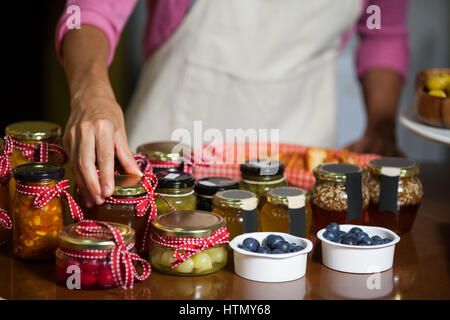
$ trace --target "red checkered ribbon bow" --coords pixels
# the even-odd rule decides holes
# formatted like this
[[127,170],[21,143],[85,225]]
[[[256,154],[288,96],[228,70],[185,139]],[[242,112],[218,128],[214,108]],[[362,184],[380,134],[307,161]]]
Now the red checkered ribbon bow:
[[14,146],[14,142],[12,138],[9,136],[5,136],[4,141],[4,148],[3,153],[0,157],[0,181],[3,185],[4,184],[8,183],[11,175],[11,169],[12,171],[10,160],[13,150]]
[[150,211],[144,236],[144,241],[142,245],[142,251],[148,250],[148,236],[150,224],[150,221],[156,218],[157,212],[157,207],[155,201],[156,196],[160,197],[164,201],[165,201],[172,211],[176,210],[167,200],[164,196],[160,194],[155,192],[158,182],[158,180],[155,174],[148,170],[142,178],[141,183],[146,191],[144,195],[138,197],[132,198],[120,198],[110,197],[105,199],[105,203],[116,204],[135,204],[136,211],[136,215],[140,217],[144,216],[149,209]]
[[[151,273],[151,266],[147,261],[141,258],[136,254],[130,251],[134,246],[134,242],[126,245],[120,231],[113,227],[109,224],[104,222],[89,220],[83,220],[77,224],[75,231],[83,236],[91,236],[95,237],[102,236],[112,236],[116,245],[112,250],[76,250],[65,248],[61,248],[64,254],[75,258],[94,259],[105,259],[110,257],[111,261],[111,268],[115,282],[120,287],[124,289],[133,288],[134,279],[142,281],[148,278]],[[139,275],[134,265],[134,261],[140,262],[143,270],[141,275]]]
[[63,160],[62,161],[64,165],[67,161],[67,155],[61,146],[54,144],[42,142],[35,144],[24,143],[13,139],[14,143],[14,148],[18,150],[22,151],[22,155],[26,158],[31,161],[35,159],[35,155],[36,151],[39,151],[39,162],[48,162],[49,152],[53,152],[57,153],[61,156]]
[[16,183],[16,191],[22,194],[31,195],[35,196],[33,204],[36,208],[42,208],[49,203],[49,201],[55,197],[61,198],[64,197],[67,199],[72,218],[75,220],[81,220],[84,218],[82,210],[67,190],[70,186],[68,180],[62,180],[52,187],[44,186],[39,186],[25,185],[20,183]]
[[7,229],[11,229],[12,227],[12,222],[9,216],[5,210],[1,209],[0,210],[0,228]]
[[[172,268],[176,267],[183,262],[187,260],[192,256],[204,250],[221,244],[225,244],[229,242],[229,233],[225,227],[221,227],[215,231],[212,235],[202,238],[192,238],[182,237],[176,238],[172,237],[162,236],[154,232],[151,233],[150,238],[152,241],[162,246],[168,247],[176,249],[173,255],[175,260],[172,264]],[[181,251],[185,251],[182,254]]]

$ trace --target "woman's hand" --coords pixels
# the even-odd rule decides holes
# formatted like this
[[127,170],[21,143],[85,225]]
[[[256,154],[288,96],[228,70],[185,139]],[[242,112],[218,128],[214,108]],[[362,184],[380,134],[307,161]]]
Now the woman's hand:
[[366,133],[358,140],[346,146],[345,149],[353,152],[362,153],[368,153],[379,154],[385,156],[393,156],[400,157],[405,156],[397,148],[396,142],[395,135],[394,131],[390,129],[386,129],[385,131],[375,132],[370,130],[366,130]]

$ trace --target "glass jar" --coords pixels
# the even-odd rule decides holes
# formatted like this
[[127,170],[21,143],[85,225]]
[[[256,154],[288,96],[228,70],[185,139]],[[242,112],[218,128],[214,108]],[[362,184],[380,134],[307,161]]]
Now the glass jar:
[[301,237],[305,237],[308,235],[312,222],[312,217],[309,208],[305,205],[306,201],[306,191],[302,189],[294,187],[279,187],[277,188],[269,189],[265,195],[266,200],[261,210],[260,217],[261,232],[278,232],[289,233],[295,236]]
[[[176,210],[196,210],[196,199],[193,188],[195,180],[191,174],[185,173],[174,173],[166,171],[160,171],[156,173],[158,180],[158,185],[155,191],[157,193],[164,197]],[[158,214],[172,212],[172,210],[166,202],[160,197],[156,197],[155,200],[157,206]]]
[[230,178],[226,177],[207,177],[196,181],[194,190],[195,188],[197,199],[197,209],[205,211],[212,211],[214,206],[212,201],[213,195],[217,192],[227,190],[235,189],[239,189],[239,183]]
[[[24,259],[41,260],[50,259],[54,258],[54,254],[57,247],[57,238],[58,232],[64,227],[64,217],[65,205],[62,199],[54,196],[48,203],[41,208],[34,207],[35,196],[16,192],[14,202],[13,250],[16,257]],[[53,187],[64,178],[65,171],[63,167],[48,163],[31,163],[21,165],[13,169],[14,176],[18,183],[26,186],[47,187]]]
[[380,158],[369,162],[367,167],[370,174],[369,183],[370,202],[368,214],[369,220],[369,224],[376,226],[381,226],[392,230],[397,233],[403,233],[408,232],[412,229],[423,195],[423,189],[422,184],[419,178],[419,166],[414,160],[403,158]]
[[226,226],[230,234],[230,240],[239,235],[245,233],[254,232],[258,232],[258,218],[256,209],[257,207],[258,199],[257,195],[252,192],[244,190],[227,190],[225,191],[220,191],[213,196],[213,203],[215,207],[212,212],[216,213],[222,217],[225,221]]
[[[4,175],[6,176],[0,177],[0,209],[4,210],[9,217],[10,217],[9,208],[9,201],[10,203],[9,194],[9,188],[8,184],[10,179],[10,174],[9,174]],[[8,239],[10,234],[10,230],[2,228],[2,226],[0,223],[0,246],[5,243]],[[0,152],[3,156],[4,154],[4,147],[5,147],[3,139],[0,139]],[[2,161],[6,161],[6,158],[5,160]]]
[[329,223],[334,222],[341,224],[347,223],[356,224],[362,224],[362,220],[367,213],[367,209],[369,204],[369,193],[367,185],[367,172],[364,168],[355,165],[338,163],[325,163],[316,167],[313,171],[316,181],[310,193],[310,200],[313,217],[314,230],[317,231],[326,227]]
[[251,160],[240,165],[241,176],[240,189],[247,190],[252,192],[259,196],[259,200],[258,209],[260,209],[264,202],[264,194],[271,188],[286,186],[288,185],[284,176],[284,164],[277,161]]
[[[161,272],[176,275],[188,276],[195,275],[203,275],[212,273],[224,268],[227,262],[227,258],[228,252],[226,248],[228,241],[228,237],[224,237],[221,241],[191,256],[180,264],[176,266],[174,265],[175,261],[174,255],[177,246],[182,246],[181,242],[185,243],[199,241],[211,236],[223,230],[226,222],[218,215],[213,213],[201,211],[178,211],[176,212],[160,215],[152,221],[152,230],[150,246],[150,261],[153,268]],[[177,245],[161,244],[160,237],[165,237],[168,242],[177,240]],[[180,250],[179,253],[184,254],[185,250]]]
[[[109,222],[114,222],[126,225],[134,229],[136,233],[136,240],[139,245],[143,242],[146,227],[149,214],[150,214],[150,207],[143,216],[137,216],[136,211],[136,204],[118,203],[115,201],[106,199],[102,206],[95,205],[91,208],[86,209],[85,214],[87,219]],[[112,196],[114,199],[123,200],[123,199],[136,200],[146,195],[147,193],[141,182],[141,177],[132,175],[114,175],[115,187]]]
[[[111,234],[97,235],[82,235],[77,228],[80,224],[71,224],[63,229],[58,236],[58,248],[55,253],[56,259],[56,275],[57,283],[63,286],[75,285],[69,279],[75,272],[79,272],[80,280],[80,289],[105,289],[117,286],[111,267],[112,264],[110,251],[115,248],[116,244]],[[135,237],[135,233],[133,229],[125,225],[109,222],[108,224],[120,232],[127,247],[133,252]],[[87,250],[98,250],[99,256],[91,256],[82,252]]]
[[183,172],[184,168],[183,157],[183,152],[190,152],[190,147],[186,145],[176,141],[163,141],[157,142],[148,143],[141,145],[137,148],[137,153],[140,153],[146,156],[152,167],[155,173],[162,170],[169,172]]

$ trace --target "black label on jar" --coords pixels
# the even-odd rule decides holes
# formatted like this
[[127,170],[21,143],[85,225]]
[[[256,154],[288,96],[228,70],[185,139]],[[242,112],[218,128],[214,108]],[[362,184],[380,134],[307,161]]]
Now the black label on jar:
[[397,203],[398,193],[399,176],[393,176],[381,175],[380,180],[380,187],[379,208],[379,212],[389,211],[387,212],[397,213],[398,209]]
[[252,209],[254,210],[244,210],[242,211],[243,219],[243,233],[246,233],[257,232],[258,224],[257,214],[256,209]]
[[301,237],[305,237],[306,229],[306,210],[304,206],[303,207],[294,209],[289,209],[290,229],[290,234],[294,236]]
[[348,204],[348,210],[346,222],[353,220],[359,220],[361,217],[363,205],[362,186],[362,174],[359,172],[351,172],[346,174],[346,188]]

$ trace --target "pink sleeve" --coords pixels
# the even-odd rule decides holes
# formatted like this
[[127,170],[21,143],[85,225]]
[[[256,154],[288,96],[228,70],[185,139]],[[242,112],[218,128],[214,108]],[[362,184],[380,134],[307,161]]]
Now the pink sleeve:
[[67,26],[67,22],[72,13],[67,13],[67,7],[71,5],[77,5],[80,9],[80,20],[81,24],[87,24],[95,26],[102,30],[108,38],[110,50],[108,60],[109,65],[112,61],[114,56],[114,52],[125,24],[133,9],[136,4],[137,0],[68,0],[65,7],[62,15],[58,22],[56,30],[56,50],[60,61],[62,61],[61,52],[61,44],[65,35],[69,30]]
[[409,48],[407,18],[407,9],[408,5],[407,0],[369,0],[368,5],[377,5],[380,7],[381,25],[381,29],[368,29],[366,25],[366,21],[371,14],[366,13],[366,8],[364,8],[363,13],[358,23],[357,29],[360,36],[360,43],[357,49],[357,55],[356,59],[358,76],[362,76],[367,71],[376,67],[383,67],[391,69],[397,72],[406,78],[408,72],[409,60]]

